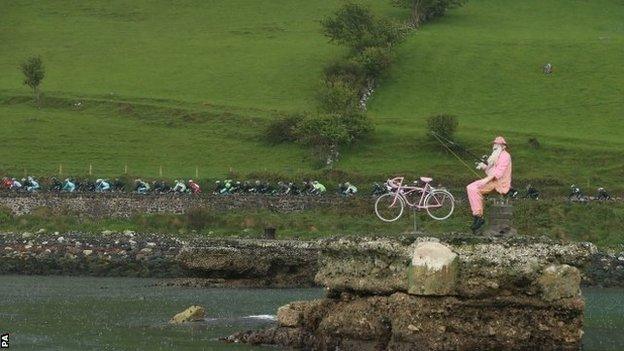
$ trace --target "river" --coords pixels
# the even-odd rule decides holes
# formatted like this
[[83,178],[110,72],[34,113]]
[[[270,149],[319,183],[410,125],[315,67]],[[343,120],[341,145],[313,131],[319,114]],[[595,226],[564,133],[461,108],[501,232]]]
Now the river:
[[[321,297],[323,293],[321,289],[202,289],[154,286],[157,280],[149,279],[121,278],[0,276],[0,333],[10,333],[10,348],[19,350],[258,350],[266,348],[221,343],[217,338],[242,330],[260,327],[272,322],[272,316],[278,307],[291,301]],[[585,323],[584,350],[623,350],[624,344],[624,289],[591,289],[584,290],[587,305]],[[209,318],[207,322],[180,326],[170,326],[167,322],[170,317],[193,304],[205,305]]]

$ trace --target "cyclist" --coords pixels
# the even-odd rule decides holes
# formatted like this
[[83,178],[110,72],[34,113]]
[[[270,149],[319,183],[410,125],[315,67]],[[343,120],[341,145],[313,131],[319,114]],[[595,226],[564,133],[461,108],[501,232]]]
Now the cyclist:
[[76,188],[76,184],[68,178],[66,178],[62,186],[61,191],[65,192],[69,192],[71,193],[75,192]]
[[601,187],[600,186],[597,190],[597,194],[596,199],[602,201],[611,200],[612,197],[611,197],[610,193],[607,192],[605,188]]
[[2,187],[7,190],[10,190],[12,185],[12,181],[11,179],[7,177],[3,177],[2,182]]
[[317,195],[321,195],[325,193],[326,191],[326,187],[322,184],[316,180],[312,182],[312,188],[313,186],[312,194]]
[[159,180],[161,181],[156,181],[154,187],[154,191],[159,192],[157,193],[163,194],[171,192],[172,190],[171,186],[164,180]]
[[96,185],[95,192],[106,192],[110,191],[111,187],[109,182],[106,180],[101,179],[97,179],[96,181]]
[[18,179],[12,178],[11,190],[19,191],[23,187],[22,183],[17,180]]
[[29,192],[33,193],[38,191],[39,189],[40,191],[40,185],[32,176],[28,176],[26,190]]
[[580,187],[579,187],[574,184],[572,184],[570,188],[571,189],[568,198],[569,201],[574,201],[583,202],[587,201],[587,197],[583,192]]
[[63,183],[56,178],[52,176],[51,181],[50,189],[57,192],[61,191],[63,186]]
[[145,182],[140,179],[136,179],[135,181],[136,187],[135,189],[138,194],[146,194],[150,189],[150,188],[149,184]]
[[184,182],[177,179],[174,182],[173,192],[176,193],[185,193],[187,189],[187,187],[184,183]]
[[188,182],[190,190],[193,194],[197,194],[201,193],[201,189],[199,184],[195,182],[191,179],[190,178]]
[[539,200],[540,193],[539,192],[539,191],[530,184],[526,186],[526,197],[530,199]]
[[225,195],[231,194],[232,192],[232,180],[228,179],[226,180],[225,180],[223,185],[219,193]]
[[388,192],[387,188],[386,187],[379,184],[380,183],[375,182],[373,185],[372,192],[371,190],[372,195],[377,196],[379,196]]
[[343,186],[344,188],[343,192],[342,190],[342,195],[347,196],[352,196],[356,194],[358,190],[357,187],[356,187],[348,182],[345,182]]

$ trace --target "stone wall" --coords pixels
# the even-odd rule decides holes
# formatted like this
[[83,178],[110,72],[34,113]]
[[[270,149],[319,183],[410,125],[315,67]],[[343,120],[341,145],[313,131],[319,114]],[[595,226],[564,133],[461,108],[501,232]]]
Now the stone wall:
[[88,193],[82,194],[63,194],[43,193],[33,194],[3,194],[0,198],[0,206],[7,208],[15,215],[29,214],[36,209],[44,207],[55,213],[61,214],[68,213],[97,218],[116,217],[129,217],[135,214],[144,213],[170,213],[181,214],[193,208],[202,207],[220,211],[266,209],[277,212],[284,213],[294,212],[329,206],[339,201],[363,201],[359,199],[348,199],[341,197],[329,195],[323,196],[277,196],[255,195],[201,195],[197,196],[189,195],[172,195],[105,194]]

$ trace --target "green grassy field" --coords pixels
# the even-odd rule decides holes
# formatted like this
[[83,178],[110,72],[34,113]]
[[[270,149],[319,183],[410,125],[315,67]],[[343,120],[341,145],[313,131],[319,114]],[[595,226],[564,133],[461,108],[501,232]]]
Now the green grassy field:
[[[161,165],[165,177],[193,176],[197,166],[201,177],[221,177],[231,169],[242,174],[258,171],[278,172],[286,175],[316,170],[307,150],[293,145],[270,146],[261,139],[261,130],[270,120],[284,113],[315,109],[314,97],[323,66],[331,59],[345,54],[343,49],[327,42],[320,32],[319,20],[342,4],[339,0],[309,2],[277,0],[266,3],[237,0],[175,2],[155,1],[89,1],[24,1],[4,3],[0,12],[0,120],[0,146],[4,151],[0,166],[7,173],[55,174],[62,163],[64,174],[84,174],[91,163],[95,173],[113,177],[123,172],[125,164],[133,174],[155,178]],[[528,1],[474,0],[444,18],[424,26],[397,49],[396,62],[377,89],[368,107],[377,129],[371,140],[344,150],[338,170],[379,178],[396,173],[428,174],[449,184],[462,184],[474,176],[424,136],[424,118],[435,113],[453,113],[460,117],[459,139],[479,153],[485,153],[494,134],[504,134],[512,146],[514,169],[519,185],[529,181],[560,186],[576,183],[623,189],[619,182],[624,174],[624,66],[624,25],[624,7],[620,1]],[[48,98],[41,109],[23,99],[30,92],[22,84],[18,64],[30,54],[41,54],[48,71],[42,88]],[[366,1],[378,12],[397,18],[407,18],[407,12],[390,6],[388,1]],[[556,67],[553,76],[545,77],[540,67],[548,61]],[[538,150],[528,147],[527,138],[536,137],[542,145]]]

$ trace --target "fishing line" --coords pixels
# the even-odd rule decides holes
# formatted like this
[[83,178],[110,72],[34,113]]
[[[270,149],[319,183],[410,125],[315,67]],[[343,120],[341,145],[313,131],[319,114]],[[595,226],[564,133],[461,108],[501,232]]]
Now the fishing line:
[[[453,155],[477,177],[482,177],[470,166],[450,148],[444,143],[436,133],[432,132],[432,135]],[[457,145],[458,144],[452,143],[453,144]]]

